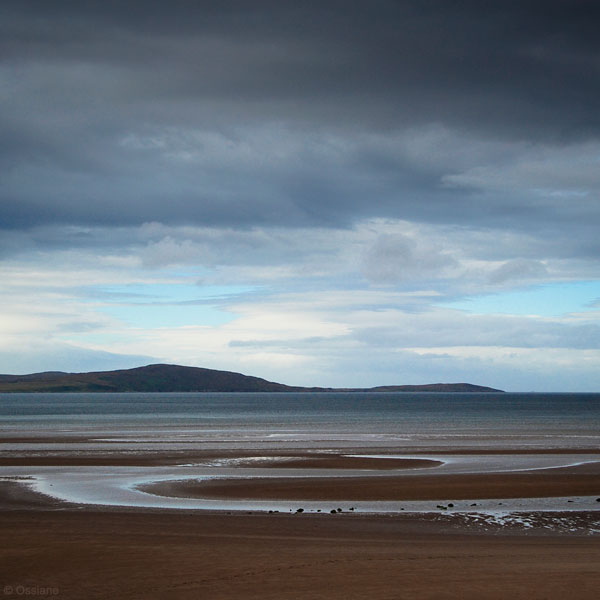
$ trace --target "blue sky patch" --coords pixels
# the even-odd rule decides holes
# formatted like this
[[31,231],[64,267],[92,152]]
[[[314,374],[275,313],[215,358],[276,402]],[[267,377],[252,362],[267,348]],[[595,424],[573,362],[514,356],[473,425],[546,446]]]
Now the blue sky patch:
[[535,315],[549,317],[553,317],[575,312],[580,312],[592,309],[600,297],[600,281],[578,281],[549,284],[515,291],[466,298],[453,302],[439,304],[442,306],[467,311],[479,314],[496,314]]

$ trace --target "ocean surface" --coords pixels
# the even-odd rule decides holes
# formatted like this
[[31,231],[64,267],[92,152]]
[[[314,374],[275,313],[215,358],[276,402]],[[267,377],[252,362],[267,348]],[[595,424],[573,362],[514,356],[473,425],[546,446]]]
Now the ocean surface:
[[284,445],[289,447],[331,444],[341,446],[363,445],[435,448],[448,445],[542,447],[600,447],[600,394],[434,393],[333,393],[142,393],[0,394],[1,437],[52,436],[84,436],[97,440],[140,444],[169,443],[171,448],[262,446]]

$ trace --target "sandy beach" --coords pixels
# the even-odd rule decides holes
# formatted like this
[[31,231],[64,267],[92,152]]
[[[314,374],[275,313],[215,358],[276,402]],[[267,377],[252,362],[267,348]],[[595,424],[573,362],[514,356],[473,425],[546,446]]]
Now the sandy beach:
[[214,514],[198,511],[103,509],[67,505],[50,501],[13,482],[1,482],[0,524],[5,542],[0,549],[4,595],[9,598],[30,589],[57,598],[181,599],[214,598],[279,599],[283,598],[354,599],[464,598],[468,599],[543,598],[596,598],[600,582],[600,544],[597,537],[500,527],[470,528],[448,515],[405,515],[399,517],[346,514],[314,515]]
[[[567,522],[561,513],[530,514],[523,523],[470,519],[452,513],[358,514],[352,512],[311,514],[271,514],[253,511],[218,512],[82,505],[58,501],[31,489],[28,479],[0,480],[0,524],[5,542],[0,549],[4,597],[27,593],[59,598],[190,599],[370,598],[377,599],[428,598],[596,598],[600,582],[600,535],[589,535],[599,525],[598,512],[571,513]],[[272,467],[286,463],[289,469],[396,469],[400,475],[383,474],[366,477],[273,478],[199,482],[170,481],[151,484],[153,494],[224,497],[349,499],[356,498],[445,498],[599,493],[599,463],[524,473],[453,475],[407,475],[413,467],[435,471],[437,462],[425,459],[368,458],[284,453],[264,463]],[[23,457],[12,464],[68,466],[69,457]],[[202,460],[252,461],[249,453],[202,454]],[[86,463],[111,465],[110,454]],[[147,457],[143,461],[169,462],[170,456]],[[120,465],[123,458],[113,457],[112,466]]]

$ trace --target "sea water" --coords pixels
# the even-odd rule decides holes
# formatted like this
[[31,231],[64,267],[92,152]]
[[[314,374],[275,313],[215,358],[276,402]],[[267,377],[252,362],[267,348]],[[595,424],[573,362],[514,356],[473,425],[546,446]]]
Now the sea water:
[[[187,449],[285,447],[391,447],[406,451],[411,449],[494,448],[600,448],[600,394],[464,393],[358,393],[333,392],[329,393],[110,393],[0,394],[0,439],[44,436],[46,444],[53,438],[64,442],[71,438],[83,438],[82,448],[97,449],[99,445],[109,445],[114,451],[134,443],[139,451],[168,445],[169,449]],[[31,442],[16,441],[2,446],[6,452],[30,448]]]

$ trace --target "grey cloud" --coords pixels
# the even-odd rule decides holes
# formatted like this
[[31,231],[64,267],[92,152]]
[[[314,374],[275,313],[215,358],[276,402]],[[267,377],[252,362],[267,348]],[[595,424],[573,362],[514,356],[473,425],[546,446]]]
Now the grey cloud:
[[436,247],[435,242],[426,245],[422,242],[418,243],[402,234],[386,234],[379,237],[366,254],[363,270],[365,277],[370,280],[379,283],[393,283],[409,279],[425,280],[435,275],[439,276],[445,268],[456,265],[456,260],[440,248]]
[[400,324],[383,327],[373,327],[357,328],[352,337],[371,347],[382,346],[400,348],[420,347],[425,348],[439,348],[449,346],[477,346],[484,347],[495,346],[521,348],[555,348],[600,349],[600,326],[591,323],[582,324],[550,321],[511,316],[498,316],[466,315],[456,311],[452,315],[426,312],[403,318]]
[[[5,260],[18,260],[22,270],[27,265],[52,269],[61,262],[80,269],[143,269],[145,273],[176,266],[199,271],[197,277],[217,285],[243,282],[253,286],[266,286],[273,291],[353,289],[367,285],[376,290],[393,286],[407,290],[432,290],[439,294],[438,300],[455,301],[464,297],[552,281],[591,280],[597,276],[598,241],[591,233],[587,243],[583,235],[573,236],[568,228],[561,234],[541,239],[525,233],[471,230],[440,225],[417,225],[389,220],[366,222],[350,230],[315,228],[256,227],[252,228],[169,226],[158,223],[147,223],[139,227],[40,227],[21,232],[6,232],[0,236],[0,252]],[[432,299],[407,298],[402,303],[403,309],[412,312],[422,310]]]
[[[503,163],[501,154],[478,155],[482,139],[498,146],[520,140],[555,145],[559,157],[564,144],[598,139],[600,124],[596,103],[600,88],[597,68],[600,45],[596,32],[599,13],[598,3],[551,0],[540,9],[539,2],[399,2],[351,3],[336,1],[300,3],[274,2],[44,2],[4,1],[0,23],[2,95],[0,160],[4,173],[0,194],[0,225],[5,228],[24,228],[48,223],[117,226],[153,221],[239,227],[266,225],[347,227],[358,220],[375,216],[503,227],[534,220],[547,225],[588,213],[582,202],[574,208],[524,193],[518,175],[509,191],[494,195],[487,192],[489,166]],[[441,151],[430,145],[418,156],[409,154],[433,123],[452,131]],[[423,131],[399,152],[393,140],[408,130]],[[597,194],[597,181],[589,180],[585,192]],[[524,150],[511,149],[517,163]]]
[[548,275],[548,271],[546,267],[541,261],[524,259],[514,259],[506,262],[491,273],[490,278],[490,283],[503,283],[512,280],[522,280],[529,281],[539,279]]
[[[474,116],[491,125],[490,109],[502,106],[511,118],[520,110],[535,125],[546,131],[551,127],[545,120],[548,114],[558,113],[559,122],[552,125],[555,134],[564,134],[598,122],[592,92],[598,92],[598,81],[589,75],[596,63],[599,48],[595,26],[600,10],[594,1],[549,0],[542,9],[536,1],[491,3],[487,2],[393,2],[384,0],[372,3],[330,1],[302,3],[272,2],[200,2],[129,2],[119,7],[103,3],[10,3],[20,24],[10,36],[12,19],[6,19],[5,45],[23,52],[42,39],[37,56],[74,57],[138,65],[148,62],[167,66],[173,80],[183,83],[177,90],[203,96],[208,92],[240,93],[249,99],[306,97],[339,101],[344,94],[357,94],[362,116],[379,112],[394,123],[407,112],[411,119],[423,114],[441,121],[450,114],[469,123]],[[577,108],[570,116],[562,111],[567,106]],[[368,99],[379,111],[368,111]],[[497,113],[493,121],[503,120],[504,114]],[[393,105],[399,101],[402,111]]]
[[[329,0],[317,3],[247,2],[128,2],[119,6],[106,2],[5,2],[4,52],[7,57],[50,60],[63,59],[141,67],[149,63],[165,71],[154,77],[156,88],[139,91],[171,90],[196,96],[237,94],[244,100],[315,98],[323,100],[301,108],[308,114],[334,112],[328,102],[353,93],[361,105],[360,114],[390,124],[424,115],[443,121],[451,115],[464,123],[510,120],[520,113],[520,124],[555,135],[573,134],[598,123],[593,98],[599,82],[589,74],[597,59],[598,43],[595,28],[599,11],[595,1],[550,0],[541,10],[538,2],[401,2],[349,3]],[[508,109],[506,117],[499,109],[493,120],[488,117],[494,108]],[[349,104],[343,101],[336,114],[343,115]],[[559,118],[550,126],[547,120],[550,114]],[[567,105],[576,108],[569,116],[564,109]]]

